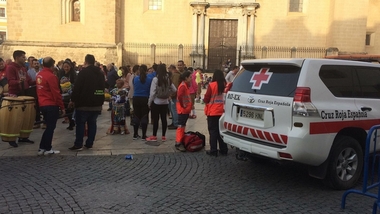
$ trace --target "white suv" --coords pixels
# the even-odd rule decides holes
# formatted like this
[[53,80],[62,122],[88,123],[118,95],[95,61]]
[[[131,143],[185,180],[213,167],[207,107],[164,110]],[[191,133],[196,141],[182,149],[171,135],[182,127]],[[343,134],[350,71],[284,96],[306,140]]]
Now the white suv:
[[373,125],[380,124],[380,65],[364,62],[324,59],[261,59],[242,61],[242,68],[236,76],[226,95],[225,106],[225,112],[219,121],[220,132],[225,142],[230,145],[255,157],[265,157],[277,160],[289,160],[309,165],[309,175],[322,179],[330,186],[337,189],[347,189],[353,187],[360,177],[363,166],[364,149],[367,132]]

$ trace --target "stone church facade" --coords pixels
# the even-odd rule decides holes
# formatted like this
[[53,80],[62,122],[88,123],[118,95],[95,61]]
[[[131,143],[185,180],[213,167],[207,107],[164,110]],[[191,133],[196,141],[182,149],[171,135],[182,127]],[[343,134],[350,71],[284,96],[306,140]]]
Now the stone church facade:
[[[323,50],[315,57],[323,57],[326,49],[333,48],[339,50],[339,53],[359,53],[378,54],[380,50],[380,22],[378,18],[380,11],[380,1],[374,0],[242,0],[238,3],[233,0],[206,0],[197,2],[189,0],[109,0],[105,1],[93,0],[41,0],[32,3],[28,0],[7,1],[7,22],[8,30],[7,39],[0,47],[3,58],[10,58],[14,50],[21,49],[36,57],[51,56],[57,60],[69,58],[81,64],[87,53],[94,54],[97,60],[103,63],[114,62],[118,65],[143,63],[148,64],[163,62],[171,64],[182,58],[188,66],[199,66],[207,68],[218,68],[228,57],[236,64],[244,58],[285,57],[309,57],[298,50]],[[285,55],[267,55],[267,50],[284,51]]]

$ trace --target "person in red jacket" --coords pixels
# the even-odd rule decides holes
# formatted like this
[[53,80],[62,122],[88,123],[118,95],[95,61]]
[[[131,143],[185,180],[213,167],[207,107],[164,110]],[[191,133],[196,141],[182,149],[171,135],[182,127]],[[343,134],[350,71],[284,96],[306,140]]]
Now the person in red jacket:
[[60,151],[52,149],[52,142],[53,136],[57,121],[59,117],[59,110],[61,109],[63,115],[65,115],[64,103],[61,95],[59,86],[58,79],[53,73],[54,67],[55,62],[53,58],[49,57],[45,57],[43,60],[43,68],[36,77],[37,87],[37,93],[39,105],[44,119],[46,123],[46,128],[43,134],[41,139],[39,148],[38,155],[47,155],[56,154],[60,153]]
[[[31,96],[25,92],[28,91],[35,94],[35,88],[29,88],[29,86],[35,85],[35,81],[33,81],[28,74],[25,65],[26,56],[25,58],[25,52],[21,50],[17,50],[13,52],[14,62],[12,62],[6,66],[6,76],[8,83],[8,96],[14,97],[24,95]],[[18,142],[35,143],[32,141],[27,138],[18,138]],[[9,144],[13,147],[18,147],[18,144],[14,141],[10,141]]]
[[177,100],[176,107],[178,114],[178,126],[176,132],[176,137],[175,148],[180,151],[182,152],[186,151],[185,147],[184,146],[181,142],[185,132],[186,123],[189,117],[189,115],[192,109],[192,105],[189,88],[191,80],[191,72],[187,71],[183,73],[182,73],[180,77],[181,82],[178,88],[177,93]]
[[9,95],[15,97],[21,95],[26,95],[28,94],[24,94],[25,90],[29,89],[29,86],[31,86],[35,85],[35,81],[33,81],[27,73],[27,71],[25,65],[26,56],[25,58],[25,52],[21,50],[16,50],[13,54],[14,62],[11,62],[6,68],[6,76],[8,81]]
[[218,157],[217,142],[219,142],[219,153],[222,155],[227,155],[228,149],[227,144],[223,140],[220,135],[219,128],[219,120],[224,112],[224,95],[223,93],[225,88],[226,82],[223,71],[219,70],[215,70],[212,81],[209,85],[206,92],[204,96],[205,107],[204,111],[207,117],[209,136],[210,150],[205,152],[208,155]]

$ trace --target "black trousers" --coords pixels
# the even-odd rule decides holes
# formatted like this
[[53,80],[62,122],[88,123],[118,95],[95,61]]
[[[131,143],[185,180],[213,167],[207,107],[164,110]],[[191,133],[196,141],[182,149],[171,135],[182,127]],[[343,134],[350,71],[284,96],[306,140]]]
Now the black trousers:
[[133,97],[133,101],[134,119],[134,135],[138,135],[138,129],[141,123],[142,133],[142,137],[146,137],[146,135],[148,120],[149,107],[148,106],[148,97]]
[[167,128],[167,118],[168,104],[158,105],[153,102],[151,106],[151,114],[153,121],[153,136],[157,136],[157,133],[159,125],[159,118],[161,118],[162,124],[162,136],[165,136]]
[[229,152],[228,151],[228,148],[226,143],[223,140],[220,135],[219,128],[219,120],[221,116],[208,116],[207,118],[209,135],[210,151],[213,152],[217,152],[217,145],[219,142],[219,148],[220,152],[225,153]]

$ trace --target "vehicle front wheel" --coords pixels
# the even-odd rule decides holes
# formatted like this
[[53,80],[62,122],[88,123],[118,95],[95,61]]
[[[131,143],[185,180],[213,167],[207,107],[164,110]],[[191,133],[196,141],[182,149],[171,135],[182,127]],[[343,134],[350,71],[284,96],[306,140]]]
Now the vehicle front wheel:
[[342,190],[352,188],[356,184],[360,177],[363,167],[363,152],[361,147],[358,141],[351,137],[346,136],[342,136],[336,140],[331,150],[329,158],[329,162],[327,174],[325,179],[325,183],[335,189]]

